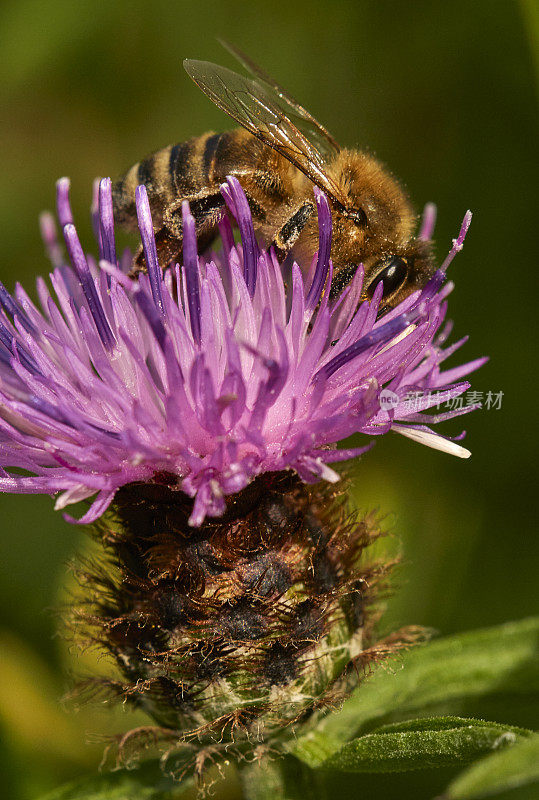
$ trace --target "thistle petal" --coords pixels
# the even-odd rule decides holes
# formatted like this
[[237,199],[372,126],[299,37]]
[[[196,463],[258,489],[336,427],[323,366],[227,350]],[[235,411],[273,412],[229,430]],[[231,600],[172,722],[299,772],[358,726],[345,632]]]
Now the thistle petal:
[[[182,208],[184,229],[183,264],[168,270],[159,262],[149,201],[143,185],[136,190],[136,208],[148,272],[135,281],[127,276],[128,260],[117,261],[110,179],[103,179],[96,188],[93,206],[100,259],[98,264],[82,250],[69,201],[69,180],[58,181],[58,219],[65,236],[68,260],[65,264],[50,216],[42,217],[43,236],[55,269],[50,278],[55,296],[38,280],[41,312],[19,286],[13,298],[0,283],[0,489],[11,492],[59,493],[59,509],[82,498],[95,498],[80,522],[90,522],[102,514],[120,486],[171,474],[175,485],[195,500],[190,523],[200,526],[206,517],[224,513],[226,495],[240,491],[262,473],[293,469],[306,481],[339,479],[329,464],[362,454],[371,444],[337,450],[338,441],[358,432],[374,438],[392,430],[431,447],[465,458],[470,452],[427,427],[463,414],[462,407],[432,415],[421,413],[469,388],[461,379],[485,362],[478,358],[443,372],[440,365],[463,341],[442,349],[451,329],[444,321],[450,287],[444,271],[463,243],[471,216],[468,212],[448,258],[425,287],[377,320],[381,286],[370,302],[360,302],[362,269],[341,297],[330,302],[328,287],[331,280],[331,211],[323,192],[316,191],[320,245],[308,277],[308,265],[293,264],[288,288],[273,252],[256,241],[249,205],[238,180],[231,177],[221,189],[230,213],[240,228],[241,243],[235,245],[227,216],[219,224],[223,248],[202,258],[197,253],[195,225],[187,204]],[[429,209],[420,236],[430,238],[435,214]],[[406,402],[410,391],[423,395],[418,405]]]

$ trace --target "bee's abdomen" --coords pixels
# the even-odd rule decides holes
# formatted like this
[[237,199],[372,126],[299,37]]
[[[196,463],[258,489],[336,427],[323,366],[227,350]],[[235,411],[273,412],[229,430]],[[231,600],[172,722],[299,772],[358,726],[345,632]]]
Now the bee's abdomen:
[[209,133],[178,144],[171,145],[156,152],[132,166],[125,175],[113,185],[113,198],[115,215],[118,223],[134,226],[136,222],[135,190],[139,184],[145,185],[153,212],[158,213],[175,200],[195,194],[212,183],[210,177],[217,155],[218,140],[225,135]]

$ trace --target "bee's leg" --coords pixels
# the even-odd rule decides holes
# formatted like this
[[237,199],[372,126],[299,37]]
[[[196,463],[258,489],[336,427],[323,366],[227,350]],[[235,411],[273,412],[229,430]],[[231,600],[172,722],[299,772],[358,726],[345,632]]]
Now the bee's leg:
[[314,205],[311,201],[307,201],[297,208],[292,215],[276,233],[273,240],[272,244],[280,261],[283,259],[287,253],[295,243],[315,209]]
[[187,200],[192,215],[194,219],[199,248],[207,247],[216,235],[217,224],[225,207],[225,202],[221,193],[218,191],[210,194],[204,193],[180,198],[166,207],[163,214],[164,225],[173,236],[181,240],[182,236],[182,204]]
[[[217,224],[220,220],[225,204],[222,194],[218,192],[213,194],[201,194],[180,198],[165,207],[163,214],[163,226],[155,232],[155,238],[159,263],[165,268],[174,259],[181,257],[183,233],[182,212],[182,205],[184,201],[189,202],[190,210],[194,218],[197,237],[198,248],[201,253],[213,242],[217,232]],[[133,260],[133,266],[129,276],[134,277],[139,273],[146,271],[146,260],[141,246]]]
[[[158,261],[162,265],[167,265],[174,259],[178,257],[182,249],[182,241],[176,237],[171,235],[168,229],[163,227],[154,232]],[[129,277],[133,278],[137,277],[139,273],[147,271],[146,259],[141,245],[134,256],[131,269],[129,273]]]

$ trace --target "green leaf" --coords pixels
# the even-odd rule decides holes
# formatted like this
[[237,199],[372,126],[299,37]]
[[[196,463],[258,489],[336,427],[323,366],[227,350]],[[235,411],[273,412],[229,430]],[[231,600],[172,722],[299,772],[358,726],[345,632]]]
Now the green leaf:
[[532,738],[521,740],[512,748],[488,756],[461,773],[450,784],[444,797],[448,800],[474,800],[495,795],[504,791],[517,788],[539,782],[539,736],[535,734]]
[[281,771],[278,763],[271,761],[266,761],[262,764],[258,762],[245,764],[240,770],[239,774],[244,800],[287,800],[287,796]]
[[58,788],[40,800],[175,800],[183,795],[186,790],[192,787],[193,783],[192,779],[188,778],[180,782],[176,781],[164,774],[156,762],[150,762],[135,770],[124,770],[105,774],[70,783]]
[[[310,766],[318,767],[347,741],[381,724],[423,713],[449,713],[460,711],[464,700],[500,695],[524,696],[539,688],[539,618],[534,618],[490,628],[447,637],[412,650],[389,663],[385,668],[380,668],[355,691],[339,713],[329,715],[313,730],[300,737],[290,748],[291,752]],[[485,712],[480,705],[480,714]]]
[[240,764],[239,775],[244,800],[304,800],[327,796],[325,782],[327,777],[319,771],[311,770],[298,760],[290,756],[278,757],[269,756],[261,761]]
[[385,725],[376,728],[373,733],[421,731],[430,731],[441,730],[472,726],[477,727],[486,727],[499,726],[518,735],[526,737],[533,736],[534,732],[523,728],[472,718],[466,718],[454,716],[442,716],[434,717],[418,718]]
[[494,750],[514,744],[520,738],[532,734],[527,731],[481,720],[448,717],[419,719],[387,726],[377,732],[360,737],[348,743],[322,764],[322,768],[347,772],[397,772],[446,766],[468,762]]

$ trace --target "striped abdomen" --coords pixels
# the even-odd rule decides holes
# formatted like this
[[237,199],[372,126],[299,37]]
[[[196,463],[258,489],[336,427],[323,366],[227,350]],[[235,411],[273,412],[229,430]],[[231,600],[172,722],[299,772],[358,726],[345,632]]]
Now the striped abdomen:
[[250,152],[254,155],[257,147],[253,148],[254,138],[245,131],[239,130],[218,134],[208,133],[179,144],[169,146],[152,154],[136,164],[119,180],[113,186],[113,197],[116,220],[121,224],[136,227],[135,191],[138,184],[145,184],[152,209],[154,226],[159,225],[164,209],[177,200],[191,198],[209,190],[217,189],[227,175],[245,168],[246,154]]

